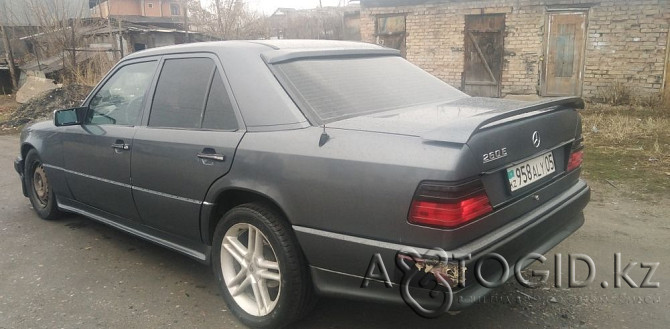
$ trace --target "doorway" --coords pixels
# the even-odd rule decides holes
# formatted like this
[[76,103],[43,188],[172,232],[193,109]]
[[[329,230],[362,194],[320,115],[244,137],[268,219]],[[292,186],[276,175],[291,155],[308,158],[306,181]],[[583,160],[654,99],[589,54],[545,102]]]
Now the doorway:
[[548,12],[546,23],[544,65],[541,82],[541,95],[546,96],[581,96],[582,88],[584,64],[584,51],[585,47],[587,14],[585,11],[574,11],[570,12]]
[[501,83],[503,65],[504,47],[505,14],[492,14],[490,15],[469,15],[465,17],[465,36],[464,45],[465,57],[462,84],[463,91],[472,96],[493,97],[500,97]]

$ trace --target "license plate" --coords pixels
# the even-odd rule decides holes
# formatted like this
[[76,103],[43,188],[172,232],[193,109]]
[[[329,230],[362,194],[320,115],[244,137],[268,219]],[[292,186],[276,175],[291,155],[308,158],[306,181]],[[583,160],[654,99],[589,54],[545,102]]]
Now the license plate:
[[519,189],[530,185],[549,175],[550,174],[555,172],[555,164],[553,154],[550,152],[512,167],[507,168],[507,175],[511,189],[511,191],[515,191]]

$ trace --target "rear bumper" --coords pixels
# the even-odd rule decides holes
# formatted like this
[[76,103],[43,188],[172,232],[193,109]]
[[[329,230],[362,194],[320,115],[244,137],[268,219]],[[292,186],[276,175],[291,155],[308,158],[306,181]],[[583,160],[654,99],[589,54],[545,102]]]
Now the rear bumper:
[[[399,284],[402,273],[395,263],[397,252],[407,246],[398,244],[366,239],[301,227],[294,227],[299,241],[311,267],[312,276],[317,292],[323,295],[382,302],[403,303]],[[583,210],[590,198],[590,188],[581,180],[566,191],[515,221],[455,250],[448,250],[448,254],[465,255],[470,254],[472,258],[464,263],[467,269],[465,287],[454,289],[453,302],[451,310],[461,309],[477,302],[494,289],[484,287],[474,279],[475,262],[483,256],[495,253],[503,256],[510,266],[509,278],[514,277],[514,267],[518,261],[531,253],[544,254],[578,229],[584,223]],[[374,254],[379,254],[393,283],[392,288],[387,288],[383,283],[373,280],[363,289],[362,284],[371,260]],[[410,286],[410,294],[424,307],[438,306],[436,299],[428,298],[428,290]],[[504,269],[500,266],[487,269],[485,264],[481,273],[489,281],[501,277]],[[423,248],[413,248],[423,255],[427,250]]]
[[24,161],[22,158],[18,157],[14,160],[14,167],[15,171],[19,174],[21,181],[22,191],[24,196],[28,196],[25,183],[24,174]]

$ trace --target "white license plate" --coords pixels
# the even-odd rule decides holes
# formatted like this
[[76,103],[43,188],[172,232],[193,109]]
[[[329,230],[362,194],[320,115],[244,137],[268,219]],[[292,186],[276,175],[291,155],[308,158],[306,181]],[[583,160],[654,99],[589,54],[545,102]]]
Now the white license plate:
[[515,191],[519,189],[532,184],[536,182],[550,174],[555,172],[555,164],[553,154],[550,152],[512,167],[507,168],[507,175],[511,189],[511,191]]

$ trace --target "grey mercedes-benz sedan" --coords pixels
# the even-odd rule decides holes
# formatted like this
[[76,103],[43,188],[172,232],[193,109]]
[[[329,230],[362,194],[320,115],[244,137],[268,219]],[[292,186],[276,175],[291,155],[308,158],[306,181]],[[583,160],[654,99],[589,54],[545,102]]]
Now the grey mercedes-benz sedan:
[[528,255],[543,254],[584,224],[583,210],[589,200],[590,188],[579,178],[583,152],[579,98],[558,98],[535,103],[470,97],[403,59],[398,51],[364,43],[325,41],[278,41],[201,43],[152,49],[132,54],[116,65],[78,108],[56,111],[53,121],[34,124],[23,130],[15,168],[22,178],[24,192],[41,218],[54,220],[62,211],[80,214],[211,264],[228,308],[247,325],[258,327],[284,327],[310,310],[316,296],[337,296],[387,302],[404,302],[424,317],[468,306],[513,275],[511,271],[528,265]]

